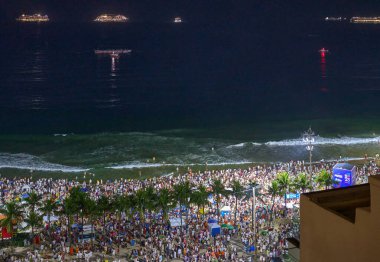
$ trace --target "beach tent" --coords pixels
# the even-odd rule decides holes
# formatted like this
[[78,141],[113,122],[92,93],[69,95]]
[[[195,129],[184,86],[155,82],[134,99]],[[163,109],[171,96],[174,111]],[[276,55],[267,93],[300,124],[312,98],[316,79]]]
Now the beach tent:
[[254,252],[255,251],[255,247],[253,245],[249,245],[251,246],[248,246],[246,251],[249,252]]
[[220,211],[221,216],[224,217],[225,215],[229,215],[231,212],[231,207],[229,206],[224,206]]
[[211,236],[215,237],[215,236],[220,234],[221,232],[221,228],[218,224],[212,223],[214,224],[209,224],[209,232],[211,235]]
[[[50,218],[50,222],[58,221],[58,217],[56,216],[51,215]],[[43,220],[44,222],[48,222],[48,216],[43,216]]]
[[293,207],[293,203],[287,203],[286,206],[288,209],[292,209]]
[[[171,218],[169,219],[171,227],[180,227],[181,225],[181,219],[179,218]],[[185,221],[183,219],[182,224],[182,226],[186,225]]]
[[217,222],[217,220],[212,218],[209,218],[208,220],[208,224],[218,223]]

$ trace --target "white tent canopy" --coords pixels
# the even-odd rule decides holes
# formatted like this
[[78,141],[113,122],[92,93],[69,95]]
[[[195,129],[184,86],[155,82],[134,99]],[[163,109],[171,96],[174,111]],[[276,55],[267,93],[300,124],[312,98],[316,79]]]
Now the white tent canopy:
[[31,189],[29,185],[24,185],[22,188],[23,191],[30,191]]
[[[50,216],[50,222],[58,221],[58,217],[56,216]],[[48,216],[43,216],[43,220],[44,222],[48,222],[49,221]]]
[[224,206],[221,210],[221,211],[230,212],[231,211],[231,207],[229,206]]
[[[179,218],[171,218],[169,219],[171,227],[180,227],[181,225],[181,219]],[[183,219],[182,224],[182,226],[186,225],[185,221]]]

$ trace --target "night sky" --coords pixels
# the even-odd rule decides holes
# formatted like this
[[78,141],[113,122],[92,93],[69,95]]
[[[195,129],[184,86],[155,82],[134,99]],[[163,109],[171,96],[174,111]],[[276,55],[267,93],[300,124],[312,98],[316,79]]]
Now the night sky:
[[292,19],[305,21],[319,19],[325,16],[345,16],[349,17],[354,15],[369,16],[380,15],[380,1],[362,0],[337,0],[333,1],[329,0],[310,1],[298,0],[287,1],[279,0],[160,0],[46,0],[0,0],[0,21],[12,21],[22,13],[34,13],[39,12],[48,14],[52,21],[66,22],[71,21],[87,21],[92,20],[98,15],[102,13],[119,13],[127,15],[133,22],[154,22],[171,20],[173,16],[181,16],[187,20],[201,22],[224,22],[237,23],[240,21],[248,21],[251,19],[262,19],[266,17],[271,20]]

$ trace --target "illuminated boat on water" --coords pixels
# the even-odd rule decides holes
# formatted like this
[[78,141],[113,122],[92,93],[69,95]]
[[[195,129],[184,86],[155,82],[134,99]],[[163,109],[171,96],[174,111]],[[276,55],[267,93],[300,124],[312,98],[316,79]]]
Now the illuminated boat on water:
[[182,18],[180,17],[175,17],[174,19],[174,23],[182,23]]
[[346,18],[344,17],[325,17],[325,19],[323,20],[328,21],[338,22],[341,21],[346,20]]
[[93,21],[98,22],[127,22],[128,20],[128,18],[127,17],[122,15],[117,15],[103,14],[99,16]]
[[102,50],[98,49],[93,52],[97,55],[108,55],[116,58],[123,54],[129,54],[133,51],[129,49],[106,49]]
[[376,24],[380,23],[380,17],[352,17],[350,20],[351,23],[365,23]]
[[17,18],[16,20],[22,22],[47,22],[49,21],[49,17],[46,15],[37,14],[29,15],[22,14],[22,15]]
[[330,51],[324,48],[323,48],[319,50],[320,53],[324,53],[324,54],[329,52]]

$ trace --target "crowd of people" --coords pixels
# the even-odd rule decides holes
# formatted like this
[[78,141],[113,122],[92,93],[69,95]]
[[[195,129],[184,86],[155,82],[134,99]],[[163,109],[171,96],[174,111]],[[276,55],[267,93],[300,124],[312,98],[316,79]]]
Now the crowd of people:
[[[103,196],[111,199],[119,195],[131,195],[147,187],[152,187],[158,192],[163,189],[172,190],[175,185],[187,180],[195,191],[202,184],[209,190],[208,207],[201,209],[195,205],[172,207],[167,217],[173,219],[180,218],[182,226],[171,224],[169,219],[165,220],[161,211],[145,212],[143,221],[138,211],[133,209],[130,216],[125,212],[106,212],[104,216],[93,219],[89,216],[80,216],[76,214],[69,216],[63,215],[59,209],[47,219],[45,215],[44,224],[31,241],[33,248],[21,257],[12,257],[12,254],[0,254],[5,261],[43,261],[48,258],[58,261],[168,261],[174,260],[187,261],[252,261],[255,254],[257,261],[272,261],[287,253],[287,243],[285,239],[289,237],[298,237],[299,219],[299,197],[295,196],[285,200],[283,196],[270,194],[272,183],[281,172],[286,172],[292,180],[302,173],[316,175],[323,170],[330,172],[335,163],[329,162],[320,162],[311,166],[301,161],[293,161],[285,163],[259,165],[246,169],[213,170],[201,172],[193,172],[189,169],[186,174],[150,178],[142,180],[136,179],[95,180],[92,175],[81,181],[74,179],[41,179],[35,180],[28,178],[0,178],[0,202],[2,206],[14,200],[21,205],[32,191],[45,199],[54,199],[59,205],[63,205],[70,194],[72,188],[79,188],[92,199],[97,200]],[[230,191],[234,183],[239,182],[244,189],[244,194],[239,196],[233,193],[216,196],[212,191],[212,185],[216,179],[221,181],[226,191]],[[377,168],[375,161],[369,161],[357,170],[356,183],[367,183],[368,176],[376,174]],[[221,232],[214,235],[209,227],[210,221],[216,221],[221,226]],[[250,195],[253,181],[257,187],[257,196]],[[316,182],[312,182],[310,190],[320,187]],[[221,207],[229,207],[228,211],[220,215]],[[87,233],[88,239],[83,238],[85,230]],[[31,208],[25,208],[26,213]]]

